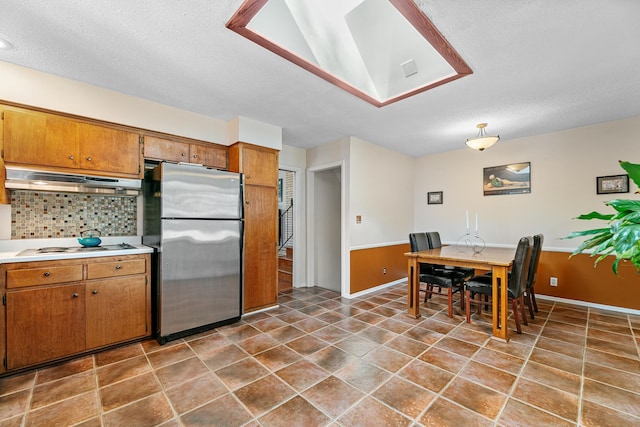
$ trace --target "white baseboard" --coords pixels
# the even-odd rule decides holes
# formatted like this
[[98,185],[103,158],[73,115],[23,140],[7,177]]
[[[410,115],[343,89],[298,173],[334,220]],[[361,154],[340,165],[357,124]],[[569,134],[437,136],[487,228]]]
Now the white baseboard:
[[593,308],[618,312],[628,314],[640,315],[640,310],[632,309],[621,307],[588,302],[577,300],[544,295],[535,293],[536,299],[553,301],[571,304]]
[[373,288],[368,289],[352,294],[343,297],[348,299],[352,299],[372,293],[377,292],[384,289],[407,281],[406,277],[395,281],[389,282],[378,286]]

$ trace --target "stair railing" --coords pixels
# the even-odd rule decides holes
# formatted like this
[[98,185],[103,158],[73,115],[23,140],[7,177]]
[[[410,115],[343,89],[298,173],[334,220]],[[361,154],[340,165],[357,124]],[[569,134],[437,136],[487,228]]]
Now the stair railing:
[[278,250],[280,250],[292,239],[294,231],[293,228],[293,198],[289,207],[285,210],[280,212],[279,219],[279,246]]

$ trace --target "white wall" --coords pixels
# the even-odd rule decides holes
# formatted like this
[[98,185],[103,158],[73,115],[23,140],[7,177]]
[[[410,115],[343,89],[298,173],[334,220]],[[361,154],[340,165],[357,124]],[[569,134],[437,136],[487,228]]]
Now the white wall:
[[[316,216],[320,214],[317,207],[318,203],[313,193],[315,189],[313,182],[315,172],[342,165],[342,224],[334,223],[333,228],[342,227],[342,250],[341,256],[343,293],[349,293],[350,250],[408,242],[408,234],[412,231],[414,216],[413,208],[414,204],[413,183],[415,159],[351,136],[325,145],[307,150],[307,166],[310,171],[308,189],[308,241],[310,285],[316,276],[314,262],[319,258],[314,252],[324,250],[316,244],[314,235]],[[362,223],[356,224],[356,215],[362,215]]]
[[8,101],[111,122],[151,130],[227,145],[227,122],[186,111],[72,80],[48,74],[0,61],[0,100]]
[[[347,219],[349,224],[351,249],[406,242],[413,227],[413,174],[415,159],[356,138],[351,138],[350,187],[349,211]],[[362,222],[356,225],[356,215],[361,215]]]
[[[307,240],[307,286],[314,286],[316,278],[316,255],[317,247],[314,232],[316,226],[315,185],[315,173],[328,169],[339,167],[341,171],[341,218],[346,218],[350,199],[349,190],[349,180],[350,138],[344,138],[324,145],[307,150],[306,162],[307,166],[307,228],[306,232]],[[341,246],[340,250],[341,264],[341,281],[343,288],[348,290],[349,266],[349,247],[348,222],[337,219],[332,226],[341,231]]]
[[245,142],[270,148],[277,150],[281,150],[282,146],[282,128],[247,118],[239,116],[229,122],[228,129],[228,140],[226,145],[231,145],[239,141]]
[[[438,230],[444,242],[454,243],[465,231],[465,210],[469,210],[472,233],[475,213],[479,213],[479,234],[488,244],[515,245],[521,235],[540,233],[545,235],[544,247],[548,250],[572,250],[579,244],[579,240],[560,240],[572,231],[593,228],[597,223],[572,219],[581,214],[593,211],[613,212],[602,203],[615,198],[640,197],[632,194],[638,188],[631,182],[631,194],[596,195],[596,176],[625,174],[618,164],[618,159],[640,164],[640,117],[627,119],[514,140],[505,139],[482,153],[466,148],[456,151],[422,157],[416,160],[414,197],[415,203],[414,231]],[[482,184],[483,168],[520,162],[531,162],[531,194],[483,196]],[[444,191],[443,205],[427,205],[428,191]]]

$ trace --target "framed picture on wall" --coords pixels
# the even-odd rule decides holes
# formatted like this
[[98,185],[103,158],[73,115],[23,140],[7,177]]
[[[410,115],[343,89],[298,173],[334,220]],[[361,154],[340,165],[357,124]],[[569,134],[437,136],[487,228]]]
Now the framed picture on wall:
[[597,194],[625,193],[629,193],[629,178],[628,174],[621,174],[623,175],[618,175],[597,177]]
[[442,204],[443,202],[443,194],[442,190],[437,192],[428,192],[428,204]]
[[284,179],[280,178],[278,180],[278,200],[279,202],[283,202],[283,180]]
[[530,181],[531,173],[531,166],[530,162],[524,162],[498,166],[483,168],[483,190],[485,196],[490,195],[518,194],[531,193],[531,185]]

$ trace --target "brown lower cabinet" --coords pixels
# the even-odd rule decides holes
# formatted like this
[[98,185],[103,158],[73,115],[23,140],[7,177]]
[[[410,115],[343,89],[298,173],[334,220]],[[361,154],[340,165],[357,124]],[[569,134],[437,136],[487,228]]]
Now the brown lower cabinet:
[[[150,256],[145,254],[116,257],[107,257],[5,264],[0,267],[6,290],[6,345],[5,370],[10,371],[44,363],[119,343],[150,336],[151,332],[150,323],[151,319],[149,271]],[[76,274],[77,270],[81,275],[79,280]]]

